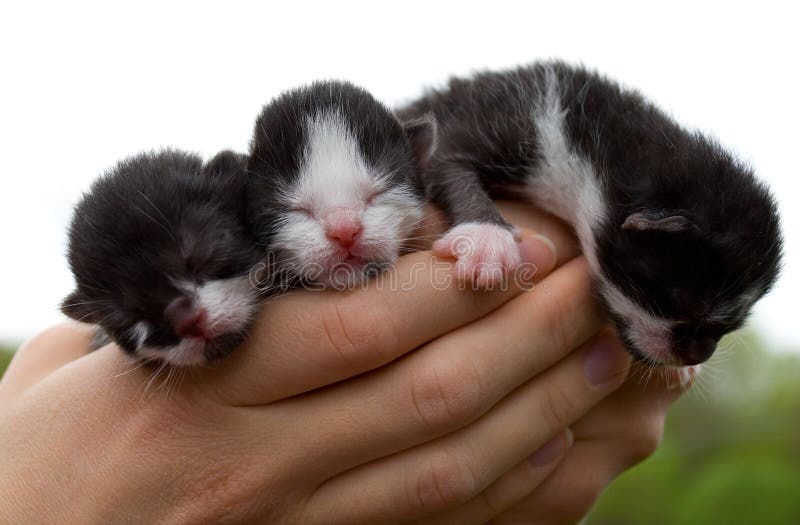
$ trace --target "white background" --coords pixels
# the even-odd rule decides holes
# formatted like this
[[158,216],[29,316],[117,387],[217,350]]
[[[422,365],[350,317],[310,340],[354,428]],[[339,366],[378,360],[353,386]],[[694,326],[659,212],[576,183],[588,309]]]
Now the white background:
[[283,90],[316,79],[335,77],[361,84],[390,105],[412,98],[426,85],[442,82],[449,74],[509,66],[542,58],[558,57],[587,64],[643,91],[682,122],[709,131],[753,165],[779,197],[786,239],[786,267],[778,288],[758,305],[754,321],[776,350],[800,346],[795,304],[800,285],[800,210],[796,157],[798,149],[798,17],[787,8],[762,2],[743,8],[728,2],[713,6],[667,2],[653,8],[642,2],[623,4],[600,2],[589,4],[483,1],[482,2],[326,2],[319,5],[291,1],[279,6],[226,2],[212,8],[201,3],[136,2],[121,8],[108,3],[27,3],[0,8],[0,174],[2,178],[0,302],[0,341],[14,343],[61,318],[56,306],[72,285],[64,257],[65,231],[74,201],[96,176],[122,156],[168,144],[210,155],[223,148],[246,149],[255,117],[263,104]]

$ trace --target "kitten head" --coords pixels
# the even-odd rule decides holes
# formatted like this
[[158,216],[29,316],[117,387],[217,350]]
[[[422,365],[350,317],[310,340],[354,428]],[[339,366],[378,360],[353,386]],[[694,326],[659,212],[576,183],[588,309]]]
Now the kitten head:
[[665,175],[643,178],[645,186],[625,188],[619,197],[618,214],[607,221],[598,240],[598,255],[604,274],[598,287],[600,296],[615,319],[620,335],[634,355],[648,362],[671,365],[694,365],[707,360],[713,353],[720,338],[743,325],[754,303],[772,287],[779,273],[782,244],[776,205],[766,188],[753,177],[752,173],[713,143],[697,135],[693,147],[701,150],[696,154],[682,156],[676,153],[665,165]]
[[277,272],[287,272],[304,280],[336,288],[350,287],[396,260],[405,240],[420,220],[423,194],[419,176],[419,168],[434,150],[435,126],[431,118],[403,124],[382,104],[364,90],[343,82],[321,82],[285,94],[268,105],[257,120],[248,169],[249,221],[259,240],[277,255]]
[[247,275],[258,256],[245,224],[243,157],[230,152],[222,152],[205,166],[197,155],[169,151],[135,156],[121,162],[97,181],[77,205],[69,233],[68,259],[76,281],[76,289],[63,301],[62,312],[75,319],[100,325],[125,352],[142,359],[160,361],[179,366],[202,364],[223,356],[242,339],[254,312],[256,297]]

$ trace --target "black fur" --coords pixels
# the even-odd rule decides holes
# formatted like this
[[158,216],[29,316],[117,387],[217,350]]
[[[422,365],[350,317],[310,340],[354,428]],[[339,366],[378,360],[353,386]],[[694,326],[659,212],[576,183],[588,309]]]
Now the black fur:
[[[100,325],[123,350],[134,355],[137,343],[131,340],[130,329],[139,321],[146,321],[153,328],[144,344],[156,347],[175,345],[180,340],[164,316],[165,305],[182,293],[173,286],[173,279],[199,283],[246,274],[260,256],[245,222],[244,168],[246,156],[224,151],[203,166],[200,156],[173,150],[135,155],[122,161],[95,182],[77,205],[69,231],[68,260],[76,281],[76,290],[63,302],[62,311],[74,319]],[[226,334],[206,347],[205,357],[209,360],[222,356],[242,338],[241,334]]]
[[306,129],[308,119],[329,112],[336,112],[343,118],[357,140],[362,154],[369,165],[391,175],[390,182],[399,185],[406,185],[418,194],[421,201],[424,193],[419,173],[418,155],[425,155],[428,146],[424,121],[417,120],[404,128],[390,110],[365,90],[347,82],[335,81],[324,81],[286,92],[266,105],[256,121],[248,163],[249,220],[261,244],[269,247],[273,231],[271,226],[289,211],[285,202],[274,191],[279,184],[291,186],[298,176],[307,144]]
[[[685,130],[640,95],[583,68],[553,62],[522,67],[510,71],[481,73],[471,78],[455,78],[442,90],[433,90],[398,113],[404,120],[433,113],[439,126],[439,144],[424,176],[430,197],[442,206],[455,224],[474,221],[505,224],[488,198],[517,193],[542,161],[532,107],[543,99],[546,75],[556,75],[569,145],[589,161],[601,182],[610,216],[592,232],[597,244],[597,255],[604,275],[638,305],[660,317],[680,321],[672,336],[676,349],[693,340],[714,340],[744,324],[751,303],[730,310],[723,318],[713,313],[716,306],[739,302],[748,292],[760,297],[772,287],[779,273],[782,243],[775,202],[764,185],[756,180],[749,169],[707,136]],[[622,338],[626,332],[624,323],[617,318]],[[630,350],[639,353],[628,340]]]

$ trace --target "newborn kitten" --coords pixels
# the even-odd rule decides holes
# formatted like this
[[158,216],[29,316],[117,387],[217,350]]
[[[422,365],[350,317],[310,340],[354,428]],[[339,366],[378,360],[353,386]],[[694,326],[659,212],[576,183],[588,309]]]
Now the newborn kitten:
[[96,324],[127,353],[140,359],[164,362],[178,366],[204,364],[222,357],[243,340],[258,303],[257,296],[247,275],[260,256],[245,221],[244,167],[245,156],[223,151],[204,166],[200,156],[173,150],[135,155],[121,162],[94,183],[78,204],[69,231],[68,260],[76,281],[76,290],[63,301],[62,312],[77,320]]
[[[438,147],[427,163],[424,180],[431,198],[446,210],[454,228],[433,247],[438,254],[455,256],[462,273],[488,284],[514,267],[519,257],[509,226],[500,215],[489,196],[517,195],[571,223],[595,277],[597,292],[631,354],[652,364],[695,365],[710,358],[721,336],[742,326],[753,304],[773,286],[779,272],[782,243],[775,201],[748,168],[708,137],[682,128],[641,96],[587,70],[556,62],[528,66],[505,72],[479,74],[469,79],[452,79],[446,89],[434,90],[398,113],[405,120],[433,114],[438,124]],[[462,253],[464,246],[475,248]]]
[[249,220],[260,243],[276,255],[275,271],[299,277],[303,281],[340,289],[353,286],[396,260],[404,243],[421,218],[424,193],[419,177],[419,168],[432,153],[434,145],[433,123],[427,118],[411,119],[403,126],[389,110],[366,91],[346,82],[326,81],[287,92],[268,104],[257,119],[248,165]]

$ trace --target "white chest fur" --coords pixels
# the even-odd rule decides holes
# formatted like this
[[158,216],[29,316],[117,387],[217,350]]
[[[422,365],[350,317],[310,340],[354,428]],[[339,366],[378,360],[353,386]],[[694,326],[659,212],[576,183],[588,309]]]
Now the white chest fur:
[[598,292],[603,296],[609,308],[617,315],[626,320],[628,338],[640,349],[658,361],[669,363],[672,359],[670,348],[670,329],[673,323],[669,320],[656,317],[633,301],[606,278],[597,255],[596,233],[608,218],[608,211],[600,179],[590,161],[577,152],[570,142],[565,132],[565,119],[566,111],[562,106],[558,80],[554,72],[550,70],[545,73],[543,81],[543,97],[532,107],[532,117],[536,126],[540,160],[532,169],[527,179],[525,192],[535,205],[565,220],[573,226],[584,254],[597,281]]
[[544,77],[543,97],[532,109],[532,116],[536,127],[539,146],[540,161],[533,169],[527,181],[527,194],[536,205],[570,223],[576,231],[584,253],[596,275],[602,275],[596,256],[596,245],[593,233],[606,218],[607,212],[600,181],[590,162],[584,158],[572,147],[565,133],[565,111],[562,107],[557,78],[553,71],[548,71]]

